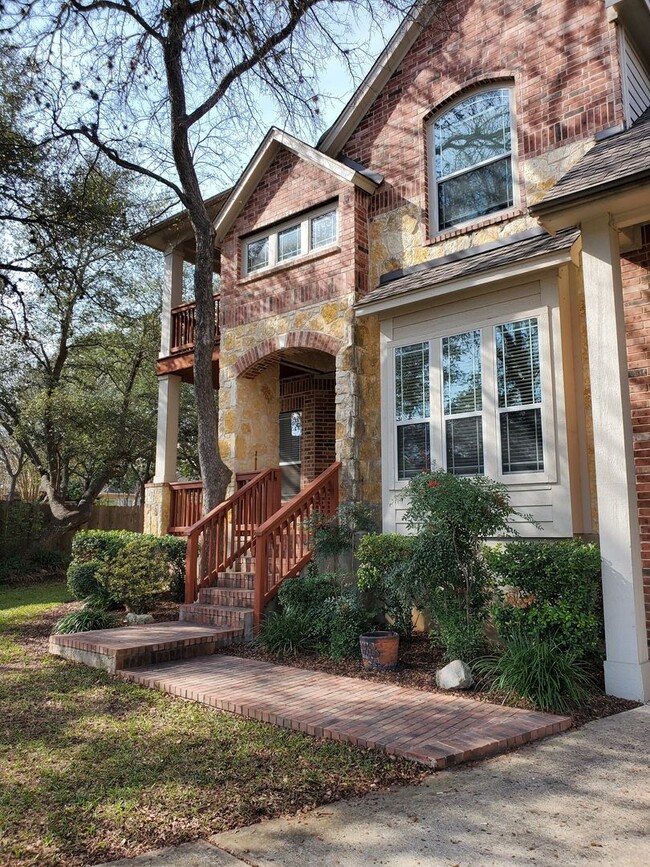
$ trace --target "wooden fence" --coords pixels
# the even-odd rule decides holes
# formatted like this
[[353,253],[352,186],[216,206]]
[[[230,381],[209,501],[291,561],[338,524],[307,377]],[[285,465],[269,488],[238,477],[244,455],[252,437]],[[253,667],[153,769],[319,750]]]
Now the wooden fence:
[[[38,537],[47,525],[50,517],[50,510],[45,504],[16,501],[0,501],[0,556],[12,556],[20,554]],[[88,522],[80,529],[123,530],[143,532],[144,506],[106,506],[94,505]],[[69,553],[71,549],[72,539],[76,531],[72,531],[59,536],[53,545],[54,549]]]

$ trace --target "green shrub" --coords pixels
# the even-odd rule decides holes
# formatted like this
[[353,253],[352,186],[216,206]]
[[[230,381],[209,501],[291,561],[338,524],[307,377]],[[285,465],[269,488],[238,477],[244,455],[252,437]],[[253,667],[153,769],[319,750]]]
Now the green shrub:
[[357,551],[358,566],[357,573],[358,588],[364,591],[371,592],[386,615],[390,617],[396,629],[402,637],[409,638],[412,632],[412,616],[413,602],[403,572],[413,553],[416,541],[413,537],[391,534],[368,534],[362,538]]
[[175,600],[180,602],[184,602],[185,588],[185,569],[187,542],[186,538],[169,535],[159,537],[147,536],[147,538],[155,538],[158,545],[167,557],[170,568],[170,577],[169,588]]
[[83,562],[91,560],[106,562],[113,560],[122,549],[130,542],[142,537],[143,534],[124,530],[114,530],[110,531],[100,530],[86,530],[75,533],[72,543],[72,552],[73,560],[77,562]]
[[119,551],[112,561],[102,564],[97,573],[97,581],[107,589],[115,600],[124,603],[128,610],[138,614],[146,613],[156,597],[168,589],[170,580],[170,567],[167,557],[155,539],[140,536],[126,545],[123,549]]
[[93,607],[86,606],[79,611],[67,615],[57,621],[52,632],[58,634],[65,634],[95,630],[113,628],[116,624],[115,617],[107,612]]
[[404,492],[409,504],[405,512],[406,525],[418,535],[411,558],[403,569],[404,581],[416,605],[430,617],[434,627],[433,632],[443,643],[448,658],[459,658],[469,661],[482,640],[483,628],[489,609],[491,576],[482,549],[482,539],[514,534],[509,522],[516,513],[511,506],[507,490],[504,486],[486,477],[462,477],[439,470],[434,472],[419,474],[410,480]]
[[486,557],[502,590],[500,599],[493,609],[492,616],[500,636],[506,640],[515,630],[551,639],[564,650],[575,652],[578,657],[592,657],[602,654],[604,628],[603,623],[599,548],[595,545],[577,540],[554,542],[518,542],[487,551]]
[[300,575],[283,582],[278,591],[278,600],[283,610],[292,609],[313,619],[317,617],[320,609],[325,600],[340,593],[342,588],[341,576],[336,573],[319,573],[314,564],[310,563]]
[[345,588],[339,595],[328,598],[322,604],[316,620],[312,625],[313,635],[320,653],[336,661],[351,657],[358,657],[360,653],[359,635],[372,629],[372,616],[365,608],[359,594],[355,588]]
[[594,683],[576,651],[565,649],[552,639],[517,630],[508,637],[505,651],[499,655],[479,660],[474,666],[477,671],[494,679],[491,689],[506,693],[507,701],[514,698],[527,699],[541,710],[566,712],[587,699]]
[[346,501],[340,505],[333,516],[317,513],[310,518],[309,525],[312,531],[314,555],[318,562],[353,550],[356,533],[376,531],[378,524],[376,507],[366,502]]
[[320,574],[312,564],[302,574],[284,582],[279,589],[278,598],[282,610],[269,616],[263,625],[259,642],[274,653],[295,653],[299,650],[316,650],[320,655],[339,660],[346,656],[359,655],[359,635],[370,628],[373,615],[365,609],[357,588],[344,585],[340,575],[333,573]]
[[79,531],[75,536],[72,545],[73,565],[93,561],[99,561],[103,563],[113,562],[127,545],[137,541],[146,540],[154,544],[165,556],[169,565],[169,574],[168,587],[177,601],[183,601],[184,595],[186,539],[168,535],[160,537],[123,530],[106,531],[100,530]]
[[279,655],[294,655],[301,650],[309,649],[313,644],[310,634],[310,618],[294,609],[288,609],[283,611],[274,611],[265,618],[257,642],[263,647],[272,653]]
[[73,597],[77,599],[84,599],[93,594],[99,592],[100,587],[97,577],[97,573],[102,564],[100,560],[90,560],[85,562],[74,562],[69,566],[67,574],[67,585]]

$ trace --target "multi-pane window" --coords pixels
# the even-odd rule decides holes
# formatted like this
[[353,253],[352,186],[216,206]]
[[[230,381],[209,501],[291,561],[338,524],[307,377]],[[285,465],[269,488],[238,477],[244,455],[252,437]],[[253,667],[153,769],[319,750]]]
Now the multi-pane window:
[[482,412],[481,357],[481,334],[480,329],[442,339],[443,381],[443,405],[446,466],[448,471],[457,474],[480,474],[484,472]]
[[395,348],[395,406],[397,479],[406,480],[436,464],[458,475],[537,473],[545,471],[542,382],[540,352],[540,325],[538,317],[531,317]]
[[395,383],[397,434],[398,476],[401,480],[410,478],[431,467],[430,428],[430,399],[429,346],[428,341],[398,348],[395,352]]
[[279,262],[292,258],[300,254],[301,250],[301,228],[299,224],[278,232],[277,236],[278,254],[277,258]]
[[250,274],[289,261],[310,251],[327,247],[337,243],[337,210],[335,206],[330,206],[306,215],[300,221],[279,226],[273,230],[242,242],[243,274]]
[[434,175],[432,182],[432,210],[437,216],[437,230],[443,230],[475,218],[512,207],[514,200],[512,162],[512,141],[510,91],[507,87],[493,90],[480,91],[459,103],[433,121],[432,139]]
[[336,229],[336,210],[331,210],[318,216],[311,218],[311,249],[316,249],[334,243],[336,240],[337,227]]
[[258,270],[267,267],[269,263],[269,237],[268,236],[254,240],[247,244],[247,272],[250,273]]
[[544,469],[542,430],[542,393],[541,384],[538,322],[536,317],[497,326],[496,331],[497,378],[502,470],[504,474],[526,471],[540,471]]

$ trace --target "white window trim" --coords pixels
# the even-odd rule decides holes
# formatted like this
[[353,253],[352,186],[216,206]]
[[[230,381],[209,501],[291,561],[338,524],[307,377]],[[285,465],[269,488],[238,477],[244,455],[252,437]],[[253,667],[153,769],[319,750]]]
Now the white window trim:
[[[465,227],[497,218],[499,215],[520,207],[519,175],[515,102],[515,88],[512,82],[501,82],[496,81],[483,85],[463,94],[436,112],[430,119],[427,127],[428,181],[430,225],[430,233],[432,237],[454,231],[461,230]],[[509,100],[511,140],[510,152],[512,183],[512,204],[499,211],[493,211],[441,229],[439,224],[436,165],[434,127],[437,120],[466,100],[480,93],[495,90],[509,90]],[[503,154],[478,163],[467,169],[460,170],[444,177],[445,181],[504,158],[508,154]]]
[[[395,414],[395,348],[429,342],[430,408],[430,440],[432,465],[442,468],[446,467],[444,399],[442,384],[442,338],[481,329],[482,395],[482,411],[484,463],[484,475],[509,486],[557,483],[556,436],[555,427],[556,419],[551,346],[550,311],[548,305],[526,309],[520,309],[494,317],[468,320],[466,324],[449,332],[448,328],[430,329],[426,336],[387,341],[387,387],[385,395],[389,402],[390,418],[389,434],[392,469],[389,482],[391,490],[398,491],[408,485],[408,480],[398,478],[397,425]],[[509,473],[502,473],[497,385],[496,326],[535,317],[538,321],[542,399],[541,409],[544,470]]]
[[[327,205],[285,221],[272,227],[241,239],[240,243],[242,267],[241,271],[242,277],[256,276],[277,267],[289,266],[316,252],[325,252],[338,244],[339,230],[339,215],[338,202],[332,202]],[[333,241],[328,244],[312,249],[311,223],[313,219],[335,211],[336,217],[336,232]],[[278,259],[278,236],[281,232],[300,225],[301,249],[297,255],[282,260]],[[248,271],[248,245],[265,238],[269,238],[269,260],[266,266]]]

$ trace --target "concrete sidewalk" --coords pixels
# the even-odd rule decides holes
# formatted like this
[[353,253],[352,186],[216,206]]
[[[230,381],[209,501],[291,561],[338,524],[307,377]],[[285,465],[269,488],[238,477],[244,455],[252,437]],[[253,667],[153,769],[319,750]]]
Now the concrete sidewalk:
[[371,864],[392,867],[471,865],[554,865],[599,864],[650,867],[650,706],[644,707],[589,724],[582,729],[537,743],[488,761],[433,774],[419,785],[330,805],[298,818],[276,820],[213,836],[210,841],[165,850],[113,865],[165,867],[305,867],[366,867]]

